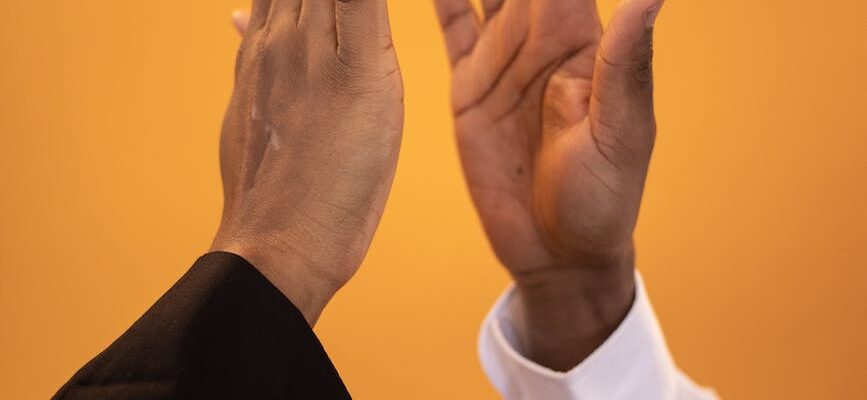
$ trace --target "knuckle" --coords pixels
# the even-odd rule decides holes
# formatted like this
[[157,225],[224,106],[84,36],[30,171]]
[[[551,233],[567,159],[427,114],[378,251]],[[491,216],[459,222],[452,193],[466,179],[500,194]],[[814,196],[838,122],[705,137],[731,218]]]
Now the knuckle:
[[636,82],[642,86],[648,85],[652,83],[653,71],[653,50],[652,46],[642,46],[636,51],[634,60],[631,65],[631,70]]
[[622,57],[622,61],[610,57],[604,46],[601,46],[598,53],[600,62],[613,71],[620,71],[618,75],[626,75],[629,79],[628,85],[630,89],[639,90],[647,89],[652,86],[653,78],[653,48],[651,43],[640,41],[626,56]]
[[632,82],[630,90],[631,89],[637,92],[641,92],[652,87],[653,81],[653,77],[652,66],[648,63],[639,63],[630,68],[630,73],[633,79],[629,80]]

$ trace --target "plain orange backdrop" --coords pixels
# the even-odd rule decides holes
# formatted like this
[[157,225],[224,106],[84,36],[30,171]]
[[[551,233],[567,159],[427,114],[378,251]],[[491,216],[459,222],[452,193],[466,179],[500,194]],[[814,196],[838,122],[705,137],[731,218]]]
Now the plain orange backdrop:
[[[731,399],[863,399],[867,365],[867,7],[862,0],[669,1],[657,23],[657,92],[660,133],[637,236],[640,265],[677,361],[697,380]],[[79,368],[120,334],[165,291],[208,246],[217,225],[221,203],[216,140],[231,88],[233,61],[238,40],[229,23],[230,10],[248,5],[242,0],[179,1],[43,1],[3,0],[0,28],[0,389],[1,399],[45,399]],[[486,243],[464,187],[452,137],[448,101],[449,73],[431,0],[391,0],[393,28],[406,82],[407,123],[397,179],[383,223],[361,272],[333,301],[316,329],[357,399],[493,399],[497,397],[479,369],[475,348],[478,325],[496,297],[508,283]],[[604,18],[611,14],[614,0],[599,2]]]

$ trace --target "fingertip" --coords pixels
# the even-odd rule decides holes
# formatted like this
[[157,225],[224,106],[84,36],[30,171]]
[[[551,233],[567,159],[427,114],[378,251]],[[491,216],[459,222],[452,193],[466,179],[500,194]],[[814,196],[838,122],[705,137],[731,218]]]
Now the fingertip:
[[654,27],[656,20],[665,2],[664,0],[657,2],[646,9],[644,16],[644,22],[646,28],[651,29]]
[[237,31],[241,34],[244,34],[247,29],[249,23],[250,15],[248,11],[242,10],[235,10],[232,14],[232,22]]
[[657,18],[666,0],[622,0],[619,4],[612,18],[612,22],[619,19],[618,23],[631,25],[635,26],[640,21],[643,27],[649,29],[653,28]]

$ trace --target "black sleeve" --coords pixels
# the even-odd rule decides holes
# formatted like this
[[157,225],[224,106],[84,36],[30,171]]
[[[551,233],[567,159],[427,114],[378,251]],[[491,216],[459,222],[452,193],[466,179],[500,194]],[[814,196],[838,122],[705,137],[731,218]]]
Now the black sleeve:
[[200,258],[186,274],[121,337],[73,376],[53,398],[58,399],[143,399],[350,399],[349,394],[320,343],[302,315],[285,296],[244,259],[230,253],[210,253]]

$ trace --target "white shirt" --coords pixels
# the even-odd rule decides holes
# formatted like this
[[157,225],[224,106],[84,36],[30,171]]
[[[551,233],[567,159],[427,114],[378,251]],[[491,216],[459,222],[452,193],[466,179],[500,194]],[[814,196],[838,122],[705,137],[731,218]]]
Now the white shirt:
[[669,351],[645,290],[640,275],[636,274],[636,297],[632,308],[622,323],[606,341],[579,365],[567,372],[557,372],[532,362],[523,356],[513,329],[509,298],[513,293],[513,288],[509,288],[500,298],[483,323],[479,343],[479,353],[486,375],[505,400],[710,400],[718,398],[713,392],[699,387],[677,368]]

